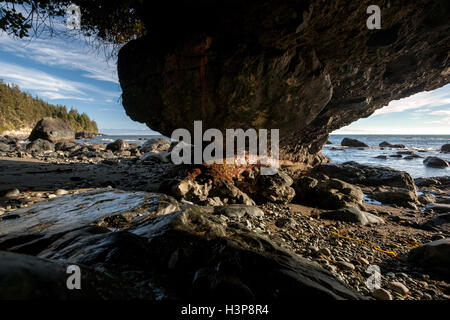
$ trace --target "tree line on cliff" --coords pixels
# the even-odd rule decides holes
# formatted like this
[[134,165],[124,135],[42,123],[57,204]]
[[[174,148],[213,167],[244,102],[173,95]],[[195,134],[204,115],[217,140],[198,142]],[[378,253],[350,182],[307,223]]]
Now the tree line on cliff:
[[0,133],[9,130],[19,130],[25,128],[33,128],[36,123],[44,117],[50,117],[59,119],[70,124],[75,131],[80,131],[98,133],[97,123],[89,118],[85,113],[79,113],[74,109],[67,110],[66,106],[50,104],[37,97],[34,97],[27,93],[21,91],[17,85],[9,85],[0,80]]

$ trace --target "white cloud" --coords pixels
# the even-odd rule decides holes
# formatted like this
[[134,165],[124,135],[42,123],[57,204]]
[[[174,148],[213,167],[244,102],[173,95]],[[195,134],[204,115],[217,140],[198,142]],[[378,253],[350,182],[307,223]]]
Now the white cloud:
[[439,107],[445,105],[450,104],[450,84],[439,89],[432,91],[422,92],[400,100],[395,100],[390,102],[387,106],[382,108],[375,111],[374,115],[378,115],[399,112],[416,109],[424,107]]
[[[429,114],[432,115],[445,115],[443,116],[447,115],[450,116],[450,110],[437,110],[439,111],[434,111]],[[450,121],[449,124],[450,126]]]
[[[450,128],[450,116],[448,116],[439,120],[424,122],[427,124],[432,124],[445,125],[449,128]],[[450,115],[450,113],[448,113],[449,115]]]
[[51,39],[39,39],[27,40],[13,39],[4,33],[0,35],[0,48],[14,55],[24,58],[29,59],[44,65],[53,66],[70,70],[80,70],[84,72],[83,76],[87,78],[103,81],[118,83],[116,62],[111,60],[107,61],[106,57],[101,52],[97,52],[81,40],[76,38],[64,41],[55,38]]
[[66,80],[36,69],[25,68],[16,64],[0,62],[0,76],[5,82],[18,85],[22,89],[36,92],[39,96],[51,99],[72,99],[82,101],[94,101],[92,94],[99,94],[110,98],[117,97],[118,93],[101,90],[94,86],[81,82]]

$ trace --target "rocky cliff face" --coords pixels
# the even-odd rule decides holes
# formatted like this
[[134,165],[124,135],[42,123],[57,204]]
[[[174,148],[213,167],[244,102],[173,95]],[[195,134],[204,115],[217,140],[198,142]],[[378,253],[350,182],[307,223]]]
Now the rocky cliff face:
[[282,158],[316,164],[321,161],[320,151],[329,133],[360,118],[367,117],[390,102],[425,90],[432,90],[450,82],[449,52],[450,24],[448,18],[449,4],[447,0],[378,1],[381,11],[381,30],[369,30],[366,26],[367,15],[366,10],[373,1],[186,1],[173,0],[160,9],[147,2],[137,9],[149,30],[148,36],[130,42],[121,49],[118,62],[120,83],[123,90],[123,104],[129,116],[166,135],[178,128],[192,129],[194,120],[203,120],[203,128],[280,128]]

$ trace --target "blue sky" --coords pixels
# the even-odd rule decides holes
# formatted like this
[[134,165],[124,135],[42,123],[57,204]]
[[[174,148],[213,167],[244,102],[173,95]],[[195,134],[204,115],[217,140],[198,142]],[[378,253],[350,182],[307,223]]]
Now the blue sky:
[[[120,102],[121,89],[118,82],[115,58],[107,59],[104,52],[99,52],[88,46],[84,40],[76,37],[67,37],[41,38],[30,40],[13,39],[5,34],[0,33],[0,77],[4,82],[17,84],[20,88],[53,104],[62,104],[86,113],[97,122],[101,132],[113,134],[153,134],[145,125],[131,120],[126,114]],[[450,134],[450,84],[431,92],[423,92],[402,100],[392,102],[387,106],[377,111],[369,118],[360,120],[335,132],[341,134]]]

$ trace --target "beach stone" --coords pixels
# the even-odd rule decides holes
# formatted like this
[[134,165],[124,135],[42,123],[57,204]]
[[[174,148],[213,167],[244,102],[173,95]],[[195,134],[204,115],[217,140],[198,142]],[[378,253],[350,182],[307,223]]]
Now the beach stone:
[[55,193],[58,197],[59,196],[65,195],[69,193],[67,190],[61,189],[59,189],[55,191]]
[[111,143],[110,143],[106,146],[106,150],[110,150],[114,152],[123,151],[127,150],[129,148],[129,144],[125,140],[119,139],[115,141]]
[[428,220],[420,226],[422,229],[427,230],[438,232],[443,232],[449,235],[450,235],[450,213],[443,213],[433,217]]
[[16,188],[8,190],[7,190],[0,192],[0,196],[7,198],[11,198],[16,197],[20,195],[20,190],[19,190]]
[[152,138],[148,140],[140,147],[140,151],[144,153],[151,152],[160,153],[158,152],[166,151],[170,148],[171,144],[171,142],[166,139],[162,138]]
[[296,194],[294,201],[296,203],[327,209],[338,209],[350,206],[356,206],[362,203],[364,196],[362,190],[358,187],[350,184],[338,179],[319,180],[308,176],[303,176],[298,179],[295,184],[294,187]]
[[373,158],[387,160],[388,158],[388,156],[386,155],[380,155]]
[[351,263],[343,261],[338,261],[335,263],[340,269],[344,270],[351,271],[355,270],[355,266]]
[[399,282],[391,282],[388,284],[388,288],[394,292],[395,292],[403,296],[406,296],[408,293],[409,295],[409,289],[403,284]]
[[295,195],[295,190],[291,186],[293,183],[293,179],[285,172],[281,170],[277,170],[279,171],[273,175],[259,175],[257,179],[257,191],[254,196],[255,199],[260,202],[270,202],[284,204],[291,202]]
[[315,168],[315,172],[324,174],[331,178],[339,179],[352,184],[357,184],[376,187],[381,186],[388,186],[401,188],[416,192],[417,188],[413,179],[407,172],[395,170],[391,168],[378,166],[372,166],[364,165],[351,161],[338,165],[332,164],[322,165]]
[[358,148],[359,147],[369,147],[367,144],[360,141],[356,139],[346,138],[344,138],[341,142],[341,146],[354,147]]
[[441,183],[438,179],[432,178],[418,178],[414,179],[415,182],[418,187],[425,187],[436,186],[441,185]]
[[11,151],[11,146],[8,144],[1,142],[0,143],[0,152],[7,152]]
[[62,141],[75,141],[75,132],[69,124],[54,118],[46,117],[37,122],[27,140],[34,141],[40,139],[46,140],[55,143]]
[[26,150],[29,152],[37,152],[50,151],[54,151],[55,149],[55,145],[51,142],[47,140],[41,139],[37,139],[33,141],[26,146]]
[[334,220],[352,223],[355,223],[363,225],[372,224],[382,224],[385,222],[380,218],[367,212],[362,211],[354,207],[347,207],[340,210],[328,212],[324,212],[319,216],[323,219]]
[[294,228],[298,225],[296,221],[293,219],[289,217],[280,217],[282,218],[278,218],[275,222],[275,225],[280,228]]
[[374,289],[376,290],[372,291],[372,295],[375,299],[380,300],[393,300],[393,298],[390,292],[384,289],[380,288],[378,289]]
[[403,149],[407,147],[406,146],[401,144],[396,144],[394,145],[390,143],[385,141],[385,142],[380,143],[379,146],[379,147],[386,148],[386,147],[391,148]]
[[449,166],[449,162],[443,159],[436,157],[427,157],[423,162],[426,166],[436,168],[445,168]]
[[62,141],[64,142],[59,142],[55,144],[55,150],[58,151],[73,151],[73,150],[77,145],[77,143],[69,141]]
[[419,202],[418,198],[417,193],[406,189],[398,188],[394,188],[396,189],[383,192],[377,192],[371,193],[371,198],[372,198],[384,204],[396,204],[400,206],[407,207],[411,207],[411,204],[418,204]]
[[441,152],[450,153],[450,144],[444,144],[441,148]]
[[408,255],[408,262],[412,264],[420,266],[428,269],[444,277],[448,282],[450,279],[450,238],[430,242],[422,245],[411,250]]
[[264,212],[260,209],[258,207],[239,204],[230,204],[232,205],[220,206],[216,206],[214,209],[214,213],[217,214],[222,214],[228,217],[233,218],[241,218],[245,216],[252,217],[262,217],[264,216]]
[[162,182],[159,188],[160,191],[167,193],[179,199],[184,199],[191,202],[196,203],[206,201],[209,195],[209,193],[212,187],[210,183],[201,184],[192,179],[187,178],[185,179],[172,179],[166,180]]
[[418,198],[419,202],[424,205],[427,205],[431,203],[435,203],[436,201],[436,199],[430,194],[422,194],[418,196]]
[[450,213],[450,204],[432,203],[431,203],[426,206],[427,211],[428,210],[433,210],[434,212],[441,213]]

